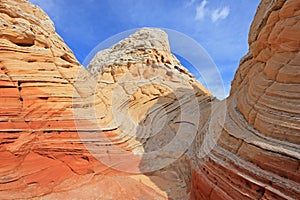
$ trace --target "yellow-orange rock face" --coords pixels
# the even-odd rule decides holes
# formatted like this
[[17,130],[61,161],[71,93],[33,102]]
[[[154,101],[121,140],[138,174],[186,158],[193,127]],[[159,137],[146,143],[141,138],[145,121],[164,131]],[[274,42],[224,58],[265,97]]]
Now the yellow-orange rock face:
[[[79,119],[92,120],[88,117],[95,117],[100,129],[104,132],[111,129],[116,135],[108,134],[109,140],[101,137],[102,143],[106,144],[105,148],[109,157],[105,158],[101,153],[101,148],[91,143],[85,145],[100,160],[117,170],[133,173],[146,173],[153,184],[167,192],[168,198],[175,199],[190,199],[190,161],[186,153],[192,144],[197,133],[197,129],[205,123],[204,117],[199,114],[209,113],[212,99],[210,94],[180,63],[170,52],[168,37],[163,30],[151,28],[143,28],[108,49],[98,52],[90,63],[88,69],[94,78],[84,75],[76,83],[79,93],[92,97],[90,107],[77,114]],[[83,135],[84,140],[91,140],[87,135]],[[95,116],[86,114],[94,112],[96,109]],[[93,87],[90,91],[85,89]]]
[[[52,22],[41,9],[24,0],[0,0],[0,186],[0,199],[34,198],[49,199],[209,199],[300,199],[300,126],[300,76],[300,44],[299,31],[300,2],[296,0],[262,0],[249,33],[250,51],[242,60],[233,82],[230,97],[221,102],[214,101],[210,93],[197,82],[170,52],[167,36],[163,31],[155,29],[142,29],[109,49],[99,52],[89,66],[89,73],[81,67],[71,51],[56,33]],[[171,142],[176,148],[165,149],[152,154],[154,150],[161,150]],[[188,149],[184,149],[186,140],[190,142]],[[191,132],[196,132],[195,139]],[[202,116],[196,115],[199,110]]]
[[81,95],[77,93],[74,83],[81,67],[71,51],[55,32],[53,23],[41,9],[24,0],[0,0],[0,7],[0,131],[0,199],[34,198],[55,199],[139,199],[143,198],[150,199],[156,198],[161,199],[167,198],[166,192],[156,186],[143,175],[126,174],[110,168],[100,162],[91,155],[81,141],[77,131],[89,133],[94,125],[88,121],[84,122],[74,119],[73,109],[83,107],[82,102],[76,103],[76,97]]
[[[215,133],[218,139],[213,140],[216,144],[210,154],[202,160],[198,160],[199,164],[198,169],[193,172],[193,188],[195,199],[300,199],[300,193],[300,105],[300,25],[299,21],[300,13],[300,2],[296,0],[283,0],[275,1],[263,0],[258,9],[249,33],[249,52],[242,60],[233,80],[230,97],[221,103],[227,104],[227,114],[224,127],[218,127],[222,131]],[[213,124],[217,127],[220,122],[216,120]]]

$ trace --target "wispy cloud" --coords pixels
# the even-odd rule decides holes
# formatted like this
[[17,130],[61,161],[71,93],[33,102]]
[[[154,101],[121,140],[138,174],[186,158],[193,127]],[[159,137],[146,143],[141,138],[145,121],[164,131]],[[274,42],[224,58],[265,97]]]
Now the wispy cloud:
[[[218,21],[219,20],[224,19],[229,15],[230,11],[229,5],[222,8],[212,9],[208,8],[207,5],[208,4],[207,0],[203,0],[196,8],[196,11],[195,20],[203,20],[206,16],[210,16],[211,21],[214,22]],[[191,3],[190,1],[189,3]]]
[[214,22],[218,21],[220,19],[224,19],[228,16],[230,12],[230,8],[227,6],[221,9],[217,9],[212,12],[211,16],[211,20]]
[[194,4],[196,0],[190,0],[185,3],[185,7],[188,7]]
[[196,14],[195,18],[196,20],[200,20],[204,19],[205,16],[207,11],[209,10],[206,8],[207,2],[208,1],[204,0],[199,4],[201,5],[197,6],[196,10]]

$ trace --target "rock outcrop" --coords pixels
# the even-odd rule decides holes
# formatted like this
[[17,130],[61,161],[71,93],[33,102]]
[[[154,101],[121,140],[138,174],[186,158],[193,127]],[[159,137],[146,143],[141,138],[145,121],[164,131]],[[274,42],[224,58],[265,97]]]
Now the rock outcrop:
[[[32,198],[55,199],[59,198],[66,199],[139,199],[143,198],[150,199],[156,198],[163,199],[167,198],[167,193],[153,184],[149,179],[152,175],[148,176],[141,174],[130,174],[118,171],[100,162],[87,150],[81,137],[78,133],[85,134],[103,132],[98,130],[93,121],[77,118],[75,119],[86,105],[80,100],[89,98],[76,87],[78,74],[82,73],[83,67],[79,64],[71,51],[56,33],[52,22],[46,14],[38,7],[24,0],[0,0],[0,27],[1,31],[0,38],[0,122],[0,199],[28,199]],[[163,182],[163,178],[153,175],[157,180]],[[111,131],[104,134],[115,134]],[[81,111],[73,111],[77,109]]]
[[[300,171],[299,167],[300,161],[300,98],[300,53],[300,37],[299,33],[300,29],[299,19],[300,15],[300,2],[293,0],[281,0],[275,1],[263,0],[260,4],[250,30],[249,37],[249,53],[241,61],[232,83],[231,96],[221,103],[227,104],[227,114],[224,126],[217,120],[211,122],[216,130],[222,130],[218,132],[201,133],[216,135],[218,139],[208,139],[214,144],[213,149],[208,156],[203,159],[198,159],[198,170],[193,171],[193,188],[195,199],[300,199]],[[212,115],[219,115],[218,111]],[[201,146],[199,141],[196,145]]]
[[300,199],[300,193],[300,119],[300,77],[299,73],[300,59],[299,54],[300,46],[299,29],[300,3],[296,0],[263,0],[258,9],[249,34],[249,52],[242,60],[233,82],[230,97],[220,103],[190,74],[170,52],[167,35],[162,30],[143,28],[110,48],[97,53],[86,70],[78,62],[71,51],[56,33],[52,22],[42,10],[25,0],[0,0],[0,149],[0,199],[145,199]]
[[[80,66],[70,49],[65,45],[63,41],[55,32],[53,23],[42,10],[26,1],[0,0],[0,27],[1,31],[0,38],[0,89],[0,132],[1,138],[0,155],[1,159],[0,166],[0,199],[30,198],[53,192],[55,187],[64,180],[75,175],[74,170],[84,174],[86,170],[82,167],[86,161],[84,155],[76,154],[74,150],[68,152],[68,148],[75,149],[70,143],[76,132],[71,108],[73,85],[74,79]],[[65,159],[71,159],[74,164],[75,169],[67,165]],[[82,159],[82,164],[76,166],[76,160]]]
[[[167,34],[159,29],[143,28],[108,49],[98,52],[88,66],[88,70],[93,76],[91,77],[82,72],[76,83],[76,88],[83,95],[82,102],[86,102],[88,97],[91,106],[83,108],[85,111],[76,111],[77,118],[89,121],[95,119],[94,124],[98,124],[99,128],[106,135],[98,136],[102,144],[102,148],[96,143],[90,143],[86,144],[87,149],[100,161],[117,170],[132,173],[145,173],[149,176],[160,177],[166,181],[157,180],[151,177],[152,182],[160,188],[167,190],[168,197],[174,199],[188,199],[190,184],[190,162],[188,156],[184,154],[190,147],[197,133],[197,129],[206,121],[200,116],[200,112],[210,114],[210,102],[215,100],[210,93],[182,66],[175,56],[171,55]],[[90,140],[90,135],[82,135],[82,139],[86,141]],[[95,115],[85,115],[94,111]],[[103,151],[107,151],[107,156],[103,155]],[[177,183],[175,187],[170,184]],[[200,118],[203,119],[200,126]],[[106,132],[114,132],[108,135]]]

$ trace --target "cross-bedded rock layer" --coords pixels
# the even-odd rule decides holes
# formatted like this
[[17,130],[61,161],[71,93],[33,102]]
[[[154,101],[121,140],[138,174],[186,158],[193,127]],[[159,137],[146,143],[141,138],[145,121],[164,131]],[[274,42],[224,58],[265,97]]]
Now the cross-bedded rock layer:
[[[78,118],[73,109],[80,109],[86,106],[81,100],[89,98],[81,91],[76,89],[76,80],[82,68],[75,58],[72,52],[55,32],[53,23],[41,9],[24,0],[12,1],[0,0],[0,27],[1,31],[0,38],[0,89],[0,135],[1,139],[0,154],[0,199],[36,198],[53,199],[61,198],[94,199],[135,199],[146,198],[151,199],[155,198],[162,199],[166,198],[166,192],[153,184],[147,176],[130,174],[117,171],[100,162],[88,151],[78,133],[95,134],[99,132],[93,121]],[[104,133],[116,135],[112,130]],[[158,180],[165,181],[157,176],[153,176]]]
[[142,29],[108,49],[98,53],[88,67],[89,73],[80,66],[73,54],[56,33],[52,22],[45,13],[25,0],[0,0],[0,143],[0,199],[32,198],[53,199],[61,198],[66,199],[223,199],[300,199],[299,150],[300,115],[299,100],[300,83],[299,70],[300,63],[299,52],[300,46],[299,29],[300,3],[294,0],[261,1],[249,34],[249,52],[242,60],[233,82],[230,97],[221,102],[215,101],[210,94],[180,63],[170,52],[167,35],[159,29]]
[[[195,199],[300,199],[300,173],[299,169],[300,149],[299,137],[300,131],[300,52],[300,26],[299,22],[300,12],[300,1],[282,0],[275,1],[263,0],[260,4],[251,27],[249,35],[249,52],[241,61],[232,84],[231,95],[222,103],[227,104],[227,114],[224,127],[219,126],[220,122],[216,120],[211,122],[219,132],[209,133],[217,135],[216,145],[209,155],[202,160],[196,159],[199,163],[199,168],[193,172],[193,186]],[[217,115],[221,112],[217,112],[212,115]],[[202,143],[198,142],[196,146]]]

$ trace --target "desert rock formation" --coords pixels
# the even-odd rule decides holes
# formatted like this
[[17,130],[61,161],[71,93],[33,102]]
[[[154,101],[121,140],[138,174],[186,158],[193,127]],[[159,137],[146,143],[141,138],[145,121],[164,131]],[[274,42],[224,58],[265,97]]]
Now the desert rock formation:
[[[241,61],[232,83],[231,96],[221,103],[227,104],[227,114],[224,127],[219,126],[220,122],[216,120],[211,122],[218,132],[211,132],[205,131],[201,134],[214,134],[218,139],[213,140],[216,144],[208,156],[203,159],[196,159],[199,167],[193,174],[193,191],[196,199],[300,199],[300,140],[300,101],[299,97],[300,85],[300,37],[299,33],[300,29],[299,19],[300,15],[300,2],[292,0],[281,0],[275,1],[263,0],[260,4],[251,27],[249,35],[249,52]],[[194,145],[200,146],[200,141]],[[212,114],[218,115],[220,111]]]
[[[190,186],[191,178],[185,174],[190,174],[189,158],[184,154],[191,145],[197,133],[197,128],[202,126],[205,121],[200,112],[210,113],[210,102],[215,100],[210,93],[182,66],[175,56],[171,55],[167,34],[159,29],[143,28],[109,48],[97,53],[88,66],[88,70],[93,76],[87,75],[83,70],[76,82],[76,88],[83,97],[82,102],[91,102],[89,106],[75,112],[76,118],[94,122],[104,134],[112,130],[113,134],[103,136],[99,135],[98,139],[102,142],[103,149],[96,143],[87,143],[86,146],[95,157],[114,169],[130,173],[145,173],[165,179],[176,183],[177,187],[169,187],[168,197],[175,199],[187,199],[189,194],[185,195]],[[153,182],[160,188],[167,188],[164,183],[152,178]],[[89,141],[91,136],[78,133],[84,141]],[[104,149],[108,152],[106,158],[102,153]],[[95,115],[86,115],[86,113],[95,113]]]
[[0,130],[1,134],[0,157],[0,199],[35,198],[41,197],[45,199],[70,198],[93,199],[97,198],[106,199],[116,198],[137,199],[144,197],[149,199],[158,198],[162,199],[166,198],[165,192],[151,183],[145,175],[130,175],[111,169],[94,158],[86,148],[77,132],[85,133],[96,132],[89,121],[74,120],[73,109],[83,107],[82,102],[75,99],[80,96],[74,86],[79,72],[82,68],[75,58],[72,52],[55,32],[54,25],[47,15],[38,7],[24,0],[13,1],[9,0],[0,0],[0,25],[1,29],[0,50],[1,57],[0,62],[1,71],[0,86]]
[[145,28],[140,30],[108,49],[98,52],[86,71],[78,62],[72,52],[55,32],[53,23],[41,9],[25,0],[0,0],[0,142],[0,199],[35,198],[40,199],[229,199],[300,199],[300,112],[299,103],[300,80],[299,73],[300,59],[299,54],[300,46],[299,29],[300,3],[296,0],[263,0],[258,9],[249,34],[249,53],[242,59],[233,81],[230,97],[220,103],[190,74],[170,52],[167,35],[162,30]]

